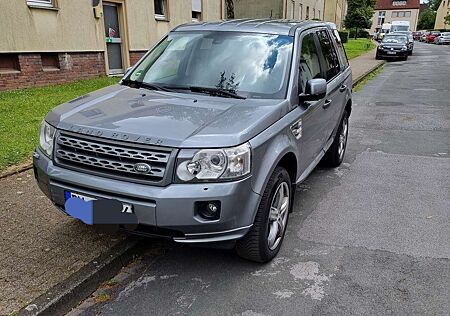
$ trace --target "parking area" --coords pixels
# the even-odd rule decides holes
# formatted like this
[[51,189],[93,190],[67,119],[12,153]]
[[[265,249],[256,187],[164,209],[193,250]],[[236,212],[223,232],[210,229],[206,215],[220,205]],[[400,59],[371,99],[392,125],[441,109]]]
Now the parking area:
[[149,250],[142,258],[122,271],[117,277],[117,284],[105,292],[105,301],[89,299],[71,314],[90,315],[154,314],[231,315],[301,315],[305,314],[410,315],[447,315],[449,310],[450,251],[448,240],[450,233],[450,136],[450,83],[449,79],[450,59],[450,47],[416,43],[414,54],[405,62],[389,62],[378,75],[354,95],[354,105],[350,123],[348,149],[344,164],[336,169],[318,169],[302,184],[297,187],[296,202],[283,246],[277,258],[269,264],[260,265],[244,261],[230,251],[192,248],[167,243],[155,252],[155,240],[148,239]]

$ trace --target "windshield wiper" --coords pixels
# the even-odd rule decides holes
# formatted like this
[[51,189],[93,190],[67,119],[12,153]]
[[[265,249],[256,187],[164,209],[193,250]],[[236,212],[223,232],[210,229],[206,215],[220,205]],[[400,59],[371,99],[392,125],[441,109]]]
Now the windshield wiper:
[[239,95],[234,92],[230,90],[226,90],[218,88],[205,87],[197,86],[190,86],[189,88],[192,92],[205,93],[210,94],[208,95],[227,97],[239,99],[246,99],[246,97]]
[[122,79],[122,84],[129,86],[133,88],[143,88],[151,90],[161,91],[170,92],[175,92],[177,91],[159,85],[150,83],[135,81],[127,79],[123,80]]

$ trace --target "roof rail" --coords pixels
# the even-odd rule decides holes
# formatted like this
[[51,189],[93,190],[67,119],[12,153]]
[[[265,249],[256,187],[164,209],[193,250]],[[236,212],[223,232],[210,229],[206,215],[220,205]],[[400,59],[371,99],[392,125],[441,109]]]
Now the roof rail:
[[242,21],[251,20],[247,18],[242,18],[244,19],[238,19],[226,20],[220,23],[219,26],[230,23],[239,22],[237,21]]

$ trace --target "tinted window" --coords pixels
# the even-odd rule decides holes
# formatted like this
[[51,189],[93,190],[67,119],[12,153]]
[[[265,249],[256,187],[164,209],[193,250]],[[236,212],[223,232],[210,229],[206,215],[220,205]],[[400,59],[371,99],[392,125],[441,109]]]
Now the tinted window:
[[340,71],[340,66],[338,57],[335,49],[332,44],[331,39],[329,36],[327,31],[317,31],[319,41],[325,61],[325,65],[326,80],[328,81],[335,77]]
[[301,46],[300,64],[300,68],[299,83],[301,91],[305,91],[306,84],[308,80],[322,77],[320,65],[319,56],[315,42],[313,34],[304,35]]
[[349,65],[346,53],[341,39],[338,31],[337,30],[333,30],[333,35],[334,35],[337,46],[338,52],[339,52],[339,56],[341,60],[341,62],[345,69],[348,65]]

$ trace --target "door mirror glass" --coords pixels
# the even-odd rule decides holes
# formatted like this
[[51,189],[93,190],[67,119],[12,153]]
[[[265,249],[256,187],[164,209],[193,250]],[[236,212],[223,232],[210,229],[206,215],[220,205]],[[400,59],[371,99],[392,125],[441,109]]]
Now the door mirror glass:
[[308,80],[306,84],[305,93],[300,94],[299,97],[300,101],[317,101],[324,98],[326,96],[327,90],[327,83],[325,79],[310,79],[312,80]]

